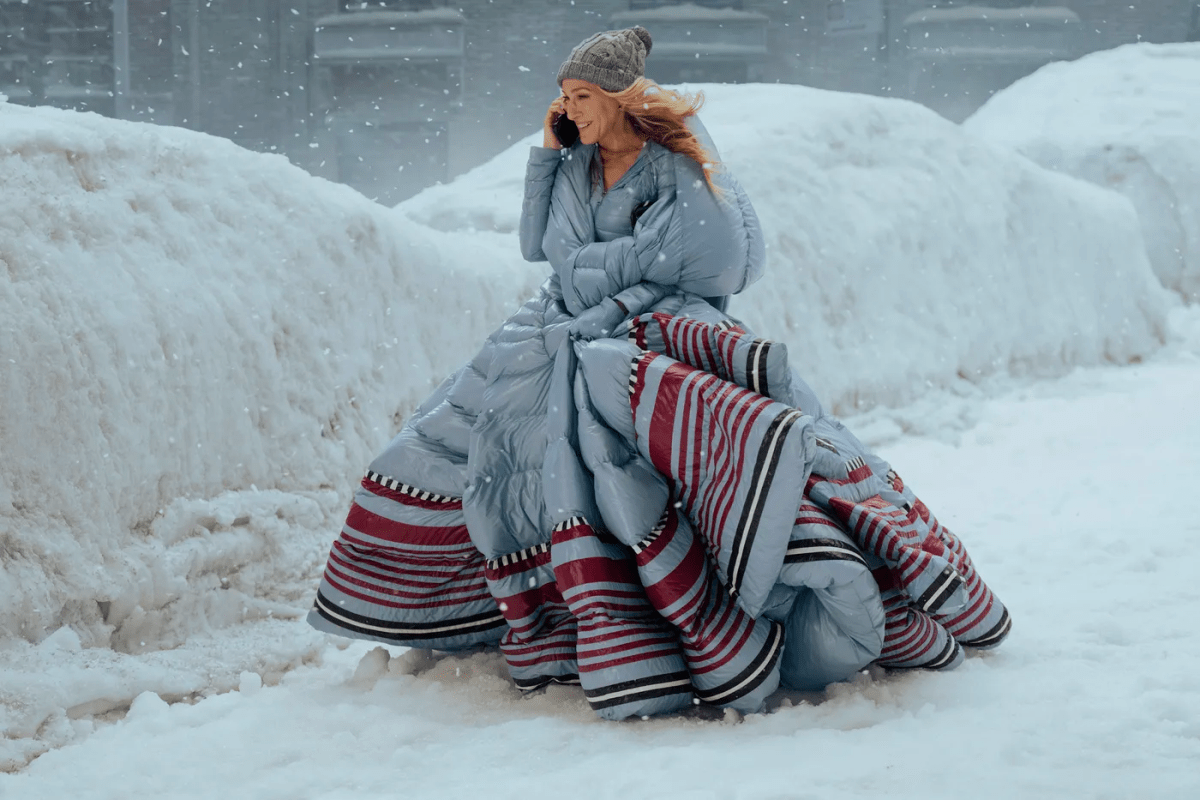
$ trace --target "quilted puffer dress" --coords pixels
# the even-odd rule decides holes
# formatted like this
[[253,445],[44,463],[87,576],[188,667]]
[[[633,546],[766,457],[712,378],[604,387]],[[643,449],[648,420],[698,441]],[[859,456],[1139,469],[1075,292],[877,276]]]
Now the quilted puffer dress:
[[[762,231],[746,193],[727,171],[717,171],[713,193],[696,162],[649,141],[627,173],[606,192],[595,178],[595,146],[531,150],[519,239],[526,259],[548,260],[554,271],[541,290],[489,337],[477,355],[445,380],[369,467],[331,552],[309,621],[320,630],[392,644],[446,650],[495,645],[503,652],[516,687],[531,692],[551,682],[579,684],[597,714],[610,719],[675,711],[699,702],[754,712],[777,687],[812,690],[849,677],[873,661],[894,668],[947,668],[962,661],[962,646],[993,647],[1009,633],[1009,613],[977,574],[960,540],[944,528],[896,474],[828,413],[789,365],[785,345],[755,338],[742,323],[725,315],[726,299],[761,276],[765,259]],[[694,117],[691,128],[715,157],[716,150]]]

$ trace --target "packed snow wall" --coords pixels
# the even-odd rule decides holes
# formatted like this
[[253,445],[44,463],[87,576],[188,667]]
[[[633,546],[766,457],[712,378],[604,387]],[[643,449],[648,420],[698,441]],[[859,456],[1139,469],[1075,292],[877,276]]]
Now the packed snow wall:
[[999,92],[963,124],[970,133],[1016,150],[1041,165],[1120,192],[1131,200],[1138,212],[1151,264],[1162,283],[1192,303],[1200,302],[1200,147],[1195,146],[1200,125],[1200,43],[1158,44],[1143,43],[1092,53],[1072,62],[1052,63]]
[[[702,118],[725,162],[749,192],[767,235],[768,267],[764,279],[734,300],[731,310],[758,333],[788,343],[793,362],[834,410],[844,414],[880,404],[901,405],[934,388],[1006,373],[1056,374],[1080,364],[1129,361],[1152,351],[1161,340],[1168,301],[1149,267],[1135,212],[1121,195],[1042,169],[1008,149],[981,141],[920,105],[904,101],[778,85],[696,85],[677,88],[705,93]],[[517,226],[527,145],[540,142],[540,133],[448,185],[432,188],[397,207],[405,216],[441,231],[513,231]]]
[[88,646],[109,644],[133,652],[176,644],[197,626],[218,626],[305,602],[354,482],[407,413],[540,281],[538,268],[513,260],[521,272],[496,272],[486,235],[459,242],[413,224],[345,187],[312,177],[279,156],[254,154],[216,137],[85,114],[0,104],[0,357],[0,631],[35,641],[68,623]]
[[[192,631],[304,608],[354,482],[410,410],[540,283],[549,267],[520,261],[515,234],[528,141],[471,173],[390,210],[292,167],[281,157],[253,154],[206,135],[67,112],[4,106],[0,126],[0,451],[0,633],[37,642],[67,624],[83,643],[137,652],[176,645]],[[705,120],[728,163],[750,192],[767,232],[770,262],[766,279],[735,302],[734,311],[761,333],[788,342],[797,365],[838,411],[905,401],[976,376],[1137,358],[1157,346],[1168,301],[1147,266],[1134,214],[1127,200],[978,141],[915,104],[777,86],[709,86]]]

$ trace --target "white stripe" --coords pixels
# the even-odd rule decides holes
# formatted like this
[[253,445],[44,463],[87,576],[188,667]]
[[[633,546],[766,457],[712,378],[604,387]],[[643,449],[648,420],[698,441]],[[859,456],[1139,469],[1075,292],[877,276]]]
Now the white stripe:
[[[432,628],[413,629],[400,627],[386,627],[367,624],[350,619],[339,614],[324,603],[318,598],[316,602],[326,613],[344,622],[349,626],[383,632],[403,634],[423,634],[449,632],[460,629],[476,627],[489,621],[487,618],[480,620]],[[501,615],[497,612],[495,619],[502,619]]]
[[591,703],[602,702],[611,699],[639,693],[655,689],[679,686],[691,686],[691,679],[684,678],[672,681],[655,684],[649,684],[598,696],[588,696],[587,698]]
[[707,702],[716,704],[721,698],[737,692],[760,676],[767,667],[771,664],[774,657],[774,653],[779,649],[781,638],[779,635],[780,628],[772,625],[771,629],[773,641],[768,657],[764,661],[760,669],[749,676],[739,684],[717,695],[702,695],[702,698]]
[[786,551],[786,555],[801,555],[813,553],[823,553],[850,554],[864,560],[860,553],[850,547],[816,546],[810,547],[790,548]]
[[954,579],[955,573],[943,574],[945,580],[943,584],[922,608],[922,610],[927,610],[935,605],[936,601],[955,583]]
[[958,648],[957,644],[951,640],[951,646],[949,647],[949,651],[945,657],[931,664],[927,665],[927,668],[937,668],[949,662],[957,652]]
[[[781,421],[776,430],[768,449],[767,456],[764,460],[764,471],[758,477],[749,511],[746,515],[746,526],[751,525],[755,515],[755,511],[760,501],[765,480],[769,470],[765,468],[773,459],[775,451],[780,439],[789,428],[786,423],[789,417],[798,419],[801,415],[796,410],[789,410],[779,417]],[[732,554],[734,558],[730,572],[730,578],[734,579],[741,570],[741,564],[746,548],[746,543],[744,538],[745,528],[737,532],[736,540],[739,545],[739,552]],[[741,587],[731,586],[731,592],[736,591]]]
[[761,351],[765,343],[764,340],[755,340],[751,345],[753,354],[752,363],[753,363],[752,378],[752,388],[756,393],[763,394],[760,390],[761,383],[759,375],[760,371],[759,366]]

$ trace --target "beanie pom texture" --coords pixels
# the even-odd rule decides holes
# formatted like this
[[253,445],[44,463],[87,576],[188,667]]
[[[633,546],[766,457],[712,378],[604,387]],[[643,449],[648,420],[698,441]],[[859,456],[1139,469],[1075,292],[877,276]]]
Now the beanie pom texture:
[[574,48],[565,62],[560,67],[556,79],[560,86],[565,80],[574,79],[591,83],[606,91],[618,92],[627,88],[644,75],[644,61],[652,46],[652,38],[644,27],[636,26],[628,29],[598,33],[586,39]]

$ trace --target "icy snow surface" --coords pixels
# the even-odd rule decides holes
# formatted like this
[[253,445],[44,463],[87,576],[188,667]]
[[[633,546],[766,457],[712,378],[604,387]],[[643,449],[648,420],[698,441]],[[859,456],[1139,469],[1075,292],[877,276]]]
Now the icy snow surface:
[[[1131,370],[1096,370],[1028,392],[1062,391],[1054,416],[1036,399],[983,402],[1030,375],[1150,357],[1166,337],[1169,296],[1154,282],[1128,201],[968,137],[918,105],[788,87],[703,87],[710,95],[705,122],[761,214],[771,248],[768,276],[733,307],[761,333],[787,341],[794,360],[834,407],[874,444],[890,442],[901,473],[960,528],[989,581],[1016,611],[1019,639],[954,676],[867,677],[769,717],[751,718],[730,737],[722,725],[699,718],[601,727],[572,689],[520,702],[493,654],[423,664],[418,653],[387,666],[381,653],[354,667],[363,647],[341,653],[300,621],[354,484],[401,419],[532,291],[547,270],[544,264],[524,264],[514,234],[528,141],[450,185],[432,189],[391,211],[275,158],[246,152],[223,139],[95,116],[0,104],[0,767],[15,769],[52,747],[25,775],[0,779],[0,796],[392,796],[398,786],[429,794],[436,776],[473,769],[461,777],[536,793],[575,761],[580,786],[647,771],[656,751],[680,770],[664,770],[656,791],[688,793],[709,763],[753,771],[754,764],[784,763],[762,790],[796,779],[795,752],[812,752],[804,772],[828,786],[883,787],[890,762],[901,776],[913,767],[871,756],[868,773],[835,773],[818,767],[929,735],[931,753],[978,725],[1012,734],[990,765],[1029,764],[1027,775],[1055,786],[1080,770],[1079,754],[1034,757],[1017,734],[1102,736],[1074,718],[1046,726],[1061,661],[1108,642],[1129,657],[1083,681],[1092,698],[1102,682],[1133,676],[1152,627],[1105,628],[1112,601],[1095,597],[1113,579],[1069,561],[1086,542],[1106,542],[1127,567],[1131,594],[1167,613],[1184,605],[1183,559],[1142,559],[1125,523],[1099,531],[1057,524],[1074,509],[1128,517],[1186,495],[1184,476],[1198,447],[1193,418],[1174,411],[1187,390],[1195,394],[1193,351]],[[1166,759],[1195,743],[1194,687],[1171,666],[1194,660],[1184,640],[1177,660],[1158,658],[1154,682],[1117,688],[1113,724],[1141,724]],[[1148,454],[1127,509],[1111,508],[1113,488],[1076,485],[1080,472],[1121,476],[1123,453]],[[1174,692],[1184,711],[1138,716],[1147,692]],[[1151,523],[1177,546],[1184,530],[1172,517]],[[984,430],[1013,451],[970,446]],[[604,748],[645,769],[615,769]],[[406,758],[429,768],[406,784]],[[1094,620],[1088,633],[1057,602]],[[1180,482],[1150,480],[1165,462]],[[1055,432],[1058,423],[1085,426],[1071,436]],[[506,782],[472,760],[511,772]]]
[[1128,197],[1137,209],[1152,266],[1164,285],[1182,294],[1190,303],[1200,301],[1200,43],[1154,44],[1143,43],[1092,53],[1075,61],[1050,64],[996,94],[962,125],[971,133],[1016,150],[1044,166],[1114,189]]
[[905,437],[882,450],[950,528],[963,535],[979,568],[1014,614],[1014,633],[998,651],[972,657],[953,673],[865,674],[816,694],[776,695],[770,713],[738,718],[707,713],[614,724],[597,720],[577,688],[557,687],[521,698],[496,653],[441,657],[356,643],[343,652],[331,646],[272,686],[241,675],[242,690],[170,706],[152,692],[138,696],[124,719],[108,725],[58,715],[48,724],[79,741],[41,756],[19,775],[0,775],[0,796],[44,800],[122,800],[129,797],[373,800],[388,798],[651,798],[769,800],[792,798],[995,800],[1085,798],[1192,800],[1200,795],[1200,645],[1193,613],[1200,601],[1191,552],[1200,530],[1188,499],[1200,470],[1200,429],[1193,410],[1200,391],[1200,312],[1188,310],[1192,343],[1136,367],[1086,369],[979,403],[978,423],[953,444],[925,437]]

